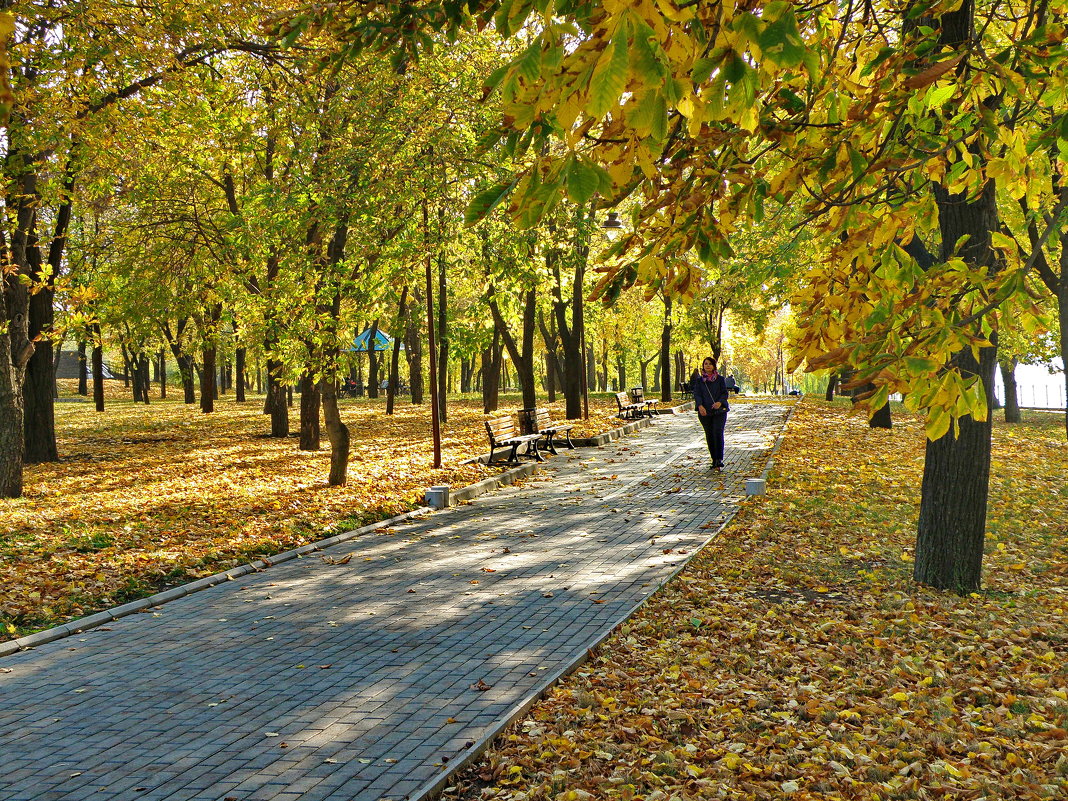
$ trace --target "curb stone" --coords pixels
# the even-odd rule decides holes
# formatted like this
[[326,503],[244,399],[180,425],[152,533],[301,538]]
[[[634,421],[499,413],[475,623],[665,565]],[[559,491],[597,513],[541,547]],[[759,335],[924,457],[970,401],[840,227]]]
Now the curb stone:
[[0,643],[0,657],[80,633],[96,627],[217,585],[270,567],[346,541],[380,528],[393,525],[430,512],[429,507],[420,507],[414,510],[337,535],[215,574],[112,608],[16,639]]

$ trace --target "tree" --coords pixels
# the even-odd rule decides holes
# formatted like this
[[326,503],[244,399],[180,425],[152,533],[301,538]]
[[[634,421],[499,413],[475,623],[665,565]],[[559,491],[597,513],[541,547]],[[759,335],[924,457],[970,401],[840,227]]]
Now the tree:
[[[814,367],[853,367],[862,382],[876,384],[868,402],[881,407],[890,391],[907,390],[910,403],[929,412],[929,436],[917,549],[916,578],[934,585],[968,592],[979,585],[989,457],[989,390],[996,344],[994,310],[1016,291],[1002,269],[994,180],[1022,186],[1034,174],[1016,143],[1020,119],[1036,115],[1044,88],[1063,88],[1065,51],[1039,5],[1019,8],[1020,25],[1009,35],[992,8],[977,25],[972,2],[955,7],[813,6],[783,3],[756,13],[726,13],[719,3],[551,3],[529,49],[488,81],[501,92],[504,111],[500,141],[538,154],[541,141],[553,135],[570,146],[566,157],[540,156],[520,180],[494,191],[521,223],[535,221],[564,191],[573,198],[640,196],[632,232],[617,246],[621,261],[606,271],[600,289],[608,292],[637,280],[660,281],[670,295],[690,297],[700,280],[674,255],[694,249],[705,264],[730,255],[729,236],[737,220],[757,216],[767,201],[803,204],[833,247],[831,261],[807,274],[796,300],[806,311],[798,356]],[[391,46],[398,64],[416,57],[426,28],[451,30],[497,11],[495,26],[506,37],[524,24],[530,4],[471,4],[362,2],[331,7],[331,21],[344,20],[354,41]],[[898,242],[921,242],[924,235],[937,242],[935,265],[924,271]],[[917,332],[916,322],[935,313],[942,321]],[[1011,144],[1010,158],[992,161],[1000,143]],[[1059,212],[1047,216],[1040,242],[1058,222]]]

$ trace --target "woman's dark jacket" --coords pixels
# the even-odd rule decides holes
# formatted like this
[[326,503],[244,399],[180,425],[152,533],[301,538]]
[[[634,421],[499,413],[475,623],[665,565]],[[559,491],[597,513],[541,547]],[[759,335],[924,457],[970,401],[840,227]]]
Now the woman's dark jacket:
[[723,412],[729,409],[728,398],[729,393],[723,375],[718,375],[713,381],[706,381],[703,377],[698,377],[694,386],[694,392],[695,408],[703,405],[708,413],[718,413],[712,407],[713,403],[720,402]]

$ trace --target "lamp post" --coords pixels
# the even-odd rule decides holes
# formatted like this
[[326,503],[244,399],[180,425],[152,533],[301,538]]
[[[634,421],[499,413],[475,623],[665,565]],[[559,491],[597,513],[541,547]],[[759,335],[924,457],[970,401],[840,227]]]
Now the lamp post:
[[422,209],[424,236],[424,245],[426,252],[425,272],[427,295],[427,309],[429,348],[429,361],[432,431],[434,455],[433,468],[441,468],[441,443],[438,398],[436,351],[434,324],[433,299],[432,261],[429,243],[429,231],[427,201],[424,194]]
[[[587,374],[588,370],[588,355],[585,326],[585,315],[583,314],[581,320],[581,346],[583,363],[581,372],[582,382],[583,412],[583,419],[589,420],[588,404],[589,391]],[[610,239],[614,239],[623,229],[623,224],[617,211],[609,211],[601,227]]]

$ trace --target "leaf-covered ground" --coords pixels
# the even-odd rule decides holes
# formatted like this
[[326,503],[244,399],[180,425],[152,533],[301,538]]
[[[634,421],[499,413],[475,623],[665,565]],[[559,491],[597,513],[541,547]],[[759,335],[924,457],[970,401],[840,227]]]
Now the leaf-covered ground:
[[[451,400],[442,433],[442,469],[433,469],[428,405],[398,403],[394,417],[384,415],[384,400],[343,400],[342,415],[353,434],[348,486],[328,488],[329,444],[324,434],[320,453],[299,452],[296,438],[269,439],[269,419],[262,414],[262,396],[240,406],[225,396],[211,416],[173,399],[146,406],[132,403],[115,382],[108,382],[107,410],[99,415],[88,402],[60,402],[56,412],[61,462],[26,467],[24,498],[0,501],[0,640],[26,634],[269,554],[276,553],[421,506],[424,489],[437,483],[464,486],[503,469],[461,463],[488,450],[480,400]],[[577,421],[573,436],[586,436],[617,427],[615,399],[593,396],[589,421]],[[501,410],[512,410],[521,405],[519,396],[501,396]],[[554,419],[564,419],[563,403],[549,405]],[[291,424],[296,431],[298,408],[292,409]]]
[[909,580],[925,443],[919,421],[898,415],[893,431],[875,431],[843,408],[807,399],[795,411],[766,496],[750,500],[729,527],[583,667],[557,687],[445,794],[448,799],[761,799],[1063,799],[1068,797],[1068,460],[1061,417],[1030,417],[1024,426],[996,425],[984,591],[966,598],[916,586]]

